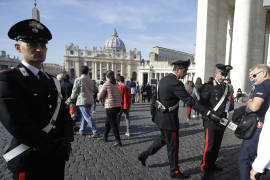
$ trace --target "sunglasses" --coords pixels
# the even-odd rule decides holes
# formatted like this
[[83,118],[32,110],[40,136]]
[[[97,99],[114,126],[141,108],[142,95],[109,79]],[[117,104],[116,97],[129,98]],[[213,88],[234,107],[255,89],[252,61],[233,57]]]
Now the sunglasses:
[[261,71],[257,73],[252,75],[253,78],[256,78],[259,73],[264,72],[262,71]]
[[221,75],[225,77],[229,74],[225,72],[221,72]]

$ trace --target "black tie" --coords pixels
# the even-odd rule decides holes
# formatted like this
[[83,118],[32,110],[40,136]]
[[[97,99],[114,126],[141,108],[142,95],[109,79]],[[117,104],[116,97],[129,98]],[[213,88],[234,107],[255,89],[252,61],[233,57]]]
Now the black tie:
[[38,77],[40,80],[44,80],[45,75],[43,75],[45,74],[41,71],[38,72]]

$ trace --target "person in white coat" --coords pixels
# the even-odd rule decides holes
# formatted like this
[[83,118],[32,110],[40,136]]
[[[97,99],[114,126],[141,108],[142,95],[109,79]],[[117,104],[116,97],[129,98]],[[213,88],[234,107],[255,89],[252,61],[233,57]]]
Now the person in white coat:
[[[250,172],[250,179],[253,180],[269,180],[270,178],[270,150],[269,152],[270,142],[269,140],[270,136],[270,109],[269,107],[266,113],[264,122],[263,126],[259,139],[258,147],[257,152],[257,156],[252,165],[252,169]],[[256,179],[256,174],[257,176],[259,175],[260,177]]]

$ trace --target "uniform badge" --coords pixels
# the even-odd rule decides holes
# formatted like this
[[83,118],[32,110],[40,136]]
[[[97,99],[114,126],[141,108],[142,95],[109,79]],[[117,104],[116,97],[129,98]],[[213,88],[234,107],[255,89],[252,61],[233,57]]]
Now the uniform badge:
[[19,69],[23,76],[29,76],[29,75],[26,70],[22,67],[20,68]]
[[257,124],[257,128],[262,128],[263,127],[263,123],[259,121]]
[[42,25],[39,23],[34,21],[30,21],[29,24],[30,27],[32,27],[32,31],[35,33],[38,33],[40,31],[38,30],[43,30],[44,29],[43,25]]

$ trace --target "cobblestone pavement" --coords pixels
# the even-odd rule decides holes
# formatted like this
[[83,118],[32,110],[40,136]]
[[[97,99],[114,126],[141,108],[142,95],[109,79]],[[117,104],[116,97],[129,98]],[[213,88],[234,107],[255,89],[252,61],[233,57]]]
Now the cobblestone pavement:
[[[132,106],[130,115],[131,121],[131,137],[125,137],[125,121],[122,120],[120,129],[123,147],[113,147],[114,139],[111,133],[109,137],[109,142],[106,143],[101,140],[95,139],[91,139],[86,136],[75,135],[75,139],[72,145],[73,149],[70,159],[66,166],[65,176],[67,180],[130,180],[144,180],[142,179],[152,180],[161,179],[159,180],[171,179],[168,175],[169,171],[169,167],[167,155],[165,146],[156,154],[147,158],[147,167],[142,167],[137,158],[138,154],[147,148],[155,138],[159,137],[159,131],[155,125],[151,121],[149,110],[149,104],[136,104]],[[200,165],[202,158],[204,139],[204,135],[202,125],[202,120],[199,118],[186,121],[186,109],[179,107],[180,126],[179,139],[180,143],[179,148],[179,161],[180,169],[186,173],[191,174],[190,180],[196,180],[200,179]],[[231,130],[226,129],[217,163],[217,164],[225,169],[223,171],[214,175],[214,180],[239,180],[237,164],[237,156],[240,146],[241,141],[234,136]],[[102,106],[98,105],[97,112],[94,116],[98,129],[103,133],[104,127],[105,112]],[[8,142],[11,137],[6,131],[0,123],[0,154],[3,154],[4,149],[8,144]],[[11,174],[6,168],[2,155],[0,158],[0,179],[11,179]]]

